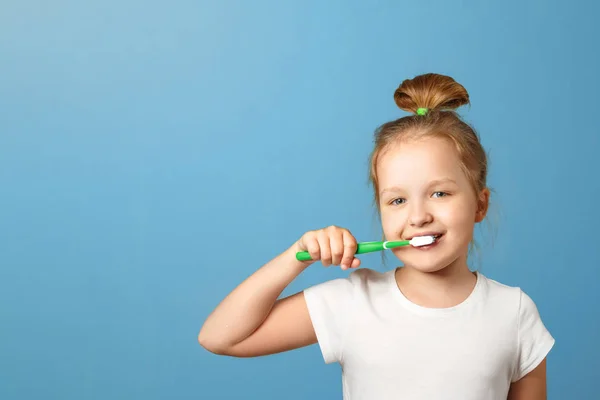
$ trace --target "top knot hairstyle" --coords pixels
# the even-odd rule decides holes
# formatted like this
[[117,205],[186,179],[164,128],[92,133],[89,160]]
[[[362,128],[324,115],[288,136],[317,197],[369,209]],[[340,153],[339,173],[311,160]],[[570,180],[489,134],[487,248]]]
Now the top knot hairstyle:
[[429,110],[452,110],[464,105],[469,104],[469,96],[465,88],[450,77],[442,75],[429,73],[429,74],[420,75],[412,79],[403,81],[394,94],[394,98],[395,102],[399,108],[407,112],[416,113],[419,108],[425,108]]
[[378,158],[393,145],[411,140],[434,137],[443,138],[452,142],[457,150],[463,170],[470,182],[476,197],[487,185],[487,158],[476,131],[461,119],[454,109],[463,105],[471,104],[467,90],[452,78],[444,75],[428,73],[403,81],[394,94],[394,100],[399,108],[412,114],[384,124],[375,131],[375,145],[370,158],[369,180],[373,185],[375,194],[374,201],[380,212],[379,186],[377,176]]

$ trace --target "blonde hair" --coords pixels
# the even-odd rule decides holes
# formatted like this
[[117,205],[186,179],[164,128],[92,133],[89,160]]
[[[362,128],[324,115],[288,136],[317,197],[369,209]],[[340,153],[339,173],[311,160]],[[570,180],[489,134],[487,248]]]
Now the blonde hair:
[[380,156],[391,147],[403,141],[434,137],[441,138],[451,141],[457,150],[463,171],[471,184],[475,197],[487,186],[488,161],[478,135],[474,128],[462,120],[454,110],[459,107],[470,103],[468,92],[464,87],[449,76],[431,73],[427,73],[410,79],[404,80],[394,93],[394,100],[399,108],[412,114],[383,124],[375,131],[374,148],[369,158],[369,180],[374,190],[374,202],[380,214],[379,184],[377,176],[377,167]]

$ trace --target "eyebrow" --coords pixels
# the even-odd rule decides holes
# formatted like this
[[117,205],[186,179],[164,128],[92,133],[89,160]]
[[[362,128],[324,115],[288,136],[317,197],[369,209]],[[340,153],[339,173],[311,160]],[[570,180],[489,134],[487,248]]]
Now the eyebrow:
[[[443,178],[441,179],[437,179],[430,182],[429,181],[428,187],[434,186],[445,183],[450,183],[457,184],[455,180],[448,178]],[[402,191],[402,187],[400,186],[393,186],[383,190],[380,192],[380,196],[381,196],[387,192],[395,192]]]

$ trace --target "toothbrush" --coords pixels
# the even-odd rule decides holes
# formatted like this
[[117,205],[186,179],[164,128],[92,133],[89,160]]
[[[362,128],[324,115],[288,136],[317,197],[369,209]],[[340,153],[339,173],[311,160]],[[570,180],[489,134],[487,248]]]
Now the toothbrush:
[[[431,244],[435,242],[435,236],[419,236],[411,239],[412,240],[394,241],[385,241],[363,242],[357,244],[357,250],[354,254],[360,254],[367,253],[409,245],[417,247]],[[307,261],[312,259],[308,251],[303,251],[295,253],[298,261]]]

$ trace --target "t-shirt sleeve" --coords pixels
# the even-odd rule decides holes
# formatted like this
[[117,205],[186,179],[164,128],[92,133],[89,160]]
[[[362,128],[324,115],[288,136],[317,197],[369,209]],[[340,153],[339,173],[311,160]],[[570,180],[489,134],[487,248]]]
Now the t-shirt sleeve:
[[520,290],[520,302],[518,324],[518,361],[512,378],[512,382],[518,381],[538,366],[547,355],[556,341],[545,326],[534,302],[526,293]]
[[351,303],[353,296],[353,286],[350,278],[340,278],[321,283],[308,288],[304,290],[304,296],[322,355],[326,364],[334,362],[340,362],[342,353],[343,340],[351,310],[352,310]]

